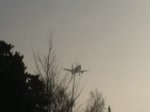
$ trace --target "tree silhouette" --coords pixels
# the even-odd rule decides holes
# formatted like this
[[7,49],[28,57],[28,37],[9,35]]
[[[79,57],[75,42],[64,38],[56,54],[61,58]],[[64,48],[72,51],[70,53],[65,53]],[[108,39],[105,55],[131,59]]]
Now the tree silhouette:
[[55,53],[53,49],[52,40],[52,38],[50,38],[48,50],[47,55],[42,57],[34,53],[33,52],[36,67],[38,75],[39,73],[41,77],[41,78],[44,82],[45,86],[46,96],[47,102],[47,106],[45,107],[47,110],[47,112],[72,112],[75,105],[77,99],[80,95],[80,92],[78,93],[76,88],[79,82],[77,79],[75,80],[76,75],[71,75],[73,76],[69,77],[70,74],[66,74],[65,76],[60,76],[60,73],[58,69],[58,66]]
[[105,108],[105,102],[104,98],[103,98],[101,93],[99,93],[96,89],[95,91],[91,91],[90,93],[90,97],[86,107],[85,112],[104,112]]
[[39,81],[39,75],[32,75],[26,72],[26,68],[23,62],[23,56],[18,53],[20,52],[16,52],[14,53],[11,51],[14,46],[5,42],[4,41],[0,41],[0,73],[1,79],[0,83],[1,87],[1,94],[2,110],[6,112],[12,111],[19,112],[45,112],[45,110],[43,107],[46,103],[45,92],[45,88],[43,83],[40,79]]
[[46,102],[45,91],[45,87],[43,83],[39,78],[39,75],[32,75],[28,74],[27,77],[25,90],[24,95],[24,111],[27,112],[44,112],[47,110],[44,108],[47,103]]
[[[40,57],[34,54],[34,57],[38,73],[36,74],[38,75],[33,75],[26,72],[26,68],[23,62],[23,56],[18,52],[12,52],[12,49],[14,46],[3,41],[0,41],[0,73],[1,79],[0,83],[1,97],[1,111],[8,112],[12,111],[19,112],[71,112],[75,111],[75,108],[76,102],[81,92],[78,92],[76,87],[79,83],[79,80],[75,79],[77,75],[73,75],[69,77],[68,78],[68,74],[65,75],[60,77],[57,67],[58,67],[56,61],[55,53],[53,51],[52,41],[50,40],[49,46],[48,53],[43,59]],[[95,93],[93,90],[90,94],[90,98],[85,110],[85,112],[102,112],[104,111],[105,103],[101,93],[98,93],[96,89]],[[109,106],[107,112],[111,112],[111,108]]]
[[11,110],[12,111],[20,112],[24,110],[22,110],[23,104],[23,97],[25,85],[26,78],[26,74],[25,70],[26,68],[22,60],[23,58],[23,56],[18,53],[20,52],[16,52],[14,53],[11,51],[13,47],[11,44],[7,44],[6,42],[2,41],[0,41],[0,65],[1,87],[1,101],[3,104],[3,106],[2,106],[6,112]]

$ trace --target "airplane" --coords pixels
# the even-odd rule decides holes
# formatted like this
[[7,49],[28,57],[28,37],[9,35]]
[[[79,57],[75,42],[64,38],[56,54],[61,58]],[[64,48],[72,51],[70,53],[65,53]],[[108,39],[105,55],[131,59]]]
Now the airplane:
[[81,65],[76,65],[75,69],[72,64],[72,69],[70,69],[64,68],[65,71],[68,71],[72,73],[72,75],[73,75],[77,73],[79,73],[79,76],[81,72],[82,73],[89,71],[87,70],[81,70]]

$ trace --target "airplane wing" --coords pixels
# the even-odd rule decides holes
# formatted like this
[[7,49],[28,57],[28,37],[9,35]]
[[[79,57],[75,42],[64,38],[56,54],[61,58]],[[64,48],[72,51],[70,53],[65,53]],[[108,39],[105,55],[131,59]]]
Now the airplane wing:
[[83,73],[89,71],[87,70],[81,70],[78,72]]
[[64,68],[64,70],[68,71],[72,71],[73,70]]

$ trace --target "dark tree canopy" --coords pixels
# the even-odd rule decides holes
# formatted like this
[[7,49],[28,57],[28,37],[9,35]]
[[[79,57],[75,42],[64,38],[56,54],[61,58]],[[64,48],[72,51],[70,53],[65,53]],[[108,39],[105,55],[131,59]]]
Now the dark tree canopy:
[[42,112],[42,105],[44,105],[44,87],[43,83],[39,80],[39,75],[35,76],[25,72],[26,68],[23,62],[23,56],[18,52],[13,53],[12,51],[11,51],[13,47],[11,44],[7,44],[6,42],[2,41],[0,41],[0,64],[1,88],[1,100],[2,106],[5,112],[13,111],[18,112],[40,112],[38,111]]
[[16,52],[14,53],[11,51],[13,47],[11,44],[7,44],[6,42],[2,41],[0,41],[0,68],[1,82],[1,86],[2,100],[1,100],[3,104],[3,108],[7,111],[9,111],[9,109],[14,110],[18,111],[17,112],[21,111],[22,107],[23,97],[22,98],[24,91],[25,83],[26,79],[25,66],[22,60],[23,58],[23,56],[18,53],[20,52]]
[[25,81],[27,81],[25,90],[24,95],[24,111],[27,112],[44,112],[46,111],[45,106],[46,104],[47,106],[46,98],[45,87],[42,81],[40,80],[39,79],[39,75],[29,75],[31,74],[27,75],[27,80]]

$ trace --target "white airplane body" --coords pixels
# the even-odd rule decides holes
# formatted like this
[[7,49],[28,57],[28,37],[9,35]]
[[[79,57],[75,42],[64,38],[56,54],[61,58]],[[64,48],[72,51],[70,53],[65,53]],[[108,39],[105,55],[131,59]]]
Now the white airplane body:
[[81,72],[82,73],[89,71],[87,70],[81,70],[81,65],[77,65],[74,69],[72,65],[72,69],[68,69],[66,68],[63,69],[72,73],[72,75],[78,73],[79,73],[79,76]]

